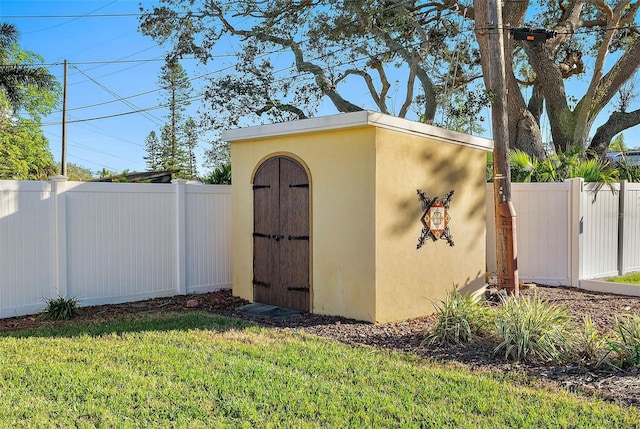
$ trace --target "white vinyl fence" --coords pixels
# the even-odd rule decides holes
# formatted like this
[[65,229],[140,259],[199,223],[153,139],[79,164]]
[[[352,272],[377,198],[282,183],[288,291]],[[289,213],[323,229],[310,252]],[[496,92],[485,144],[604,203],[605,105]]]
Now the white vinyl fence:
[[0,318],[39,312],[47,299],[59,296],[76,297],[82,306],[131,301],[170,295],[203,292],[231,287],[231,187],[220,185],[191,185],[180,179],[170,184],[92,183],[69,182],[61,175],[48,182],[28,182],[0,181]]
[[[219,185],[191,185],[180,179],[170,184],[145,184],[68,182],[61,175],[48,182],[0,181],[0,317],[32,314],[42,310],[47,299],[59,296],[76,297],[82,306],[131,301],[156,297],[208,291],[231,287],[231,187]],[[581,280],[640,271],[640,184],[622,183],[614,185],[614,193],[609,187],[586,184],[579,178],[560,183],[512,184],[512,198],[517,214],[518,266],[520,279],[544,284],[579,286]],[[487,261],[490,274],[496,272],[495,233],[492,184],[487,184]]]
[[[566,285],[579,286],[579,280],[606,277],[640,270],[640,184],[623,182],[612,185],[585,184],[582,179],[573,179],[560,183],[512,183],[512,199],[516,212],[516,222],[518,273],[521,280],[553,285]],[[487,260],[489,273],[493,275],[496,271],[494,211],[493,202],[493,186],[490,182],[487,186]]]

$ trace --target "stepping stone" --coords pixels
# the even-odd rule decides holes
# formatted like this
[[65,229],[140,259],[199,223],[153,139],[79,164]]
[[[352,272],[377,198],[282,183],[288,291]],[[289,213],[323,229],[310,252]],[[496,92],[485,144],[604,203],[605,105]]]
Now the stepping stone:
[[299,314],[301,314],[301,312],[297,310],[289,309],[266,304],[256,303],[251,303],[238,308],[237,307],[237,311],[248,315],[260,317],[280,318],[284,318]]

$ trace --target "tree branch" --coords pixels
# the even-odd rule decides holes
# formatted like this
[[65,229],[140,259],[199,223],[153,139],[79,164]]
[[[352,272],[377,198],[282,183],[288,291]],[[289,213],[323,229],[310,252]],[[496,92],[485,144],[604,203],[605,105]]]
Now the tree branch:
[[413,94],[418,64],[415,57],[414,60],[410,65],[410,72],[409,76],[407,80],[407,87],[405,100],[401,108],[398,116],[402,118],[406,117],[407,112],[413,100]]
[[552,29],[557,32],[557,36],[550,39],[545,43],[549,51],[553,51],[572,37],[575,30],[581,26],[581,16],[584,8],[585,2],[584,0],[575,0],[571,2],[571,7],[563,13],[562,20]]
[[336,90],[335,86],[330,83],[321,67],[305,60],[303,52],[298,43],[293,40],[275,36],[264,32],[259,32],[251,30],[238,30],[226,20],[221,9],[216,5],[214,8],[225,29],[234,35],[242,36],[246,38],[254,37],[258,40],[275,44],[291,49],[294,55],[297,71],[310,73],[314,76],[316,83],[320,89],[333,103],[339,112],[350,112],[363,110],[362,108],[350,102],[342,97]]
[[363,78],[374,101],[382,113],[389,113],[386,104],[386,95],[390,87],[389,83],[381,63],[377,59],[372,58],[369,64],[373,68],[377,70],[382,83],[380,94],[376,89],[371,75],[360,69],[348,69],[333,83],[336,85],[343,80],[349,75],[357,75]]
[[613,112],[612,114],[606,122],[598,128],[590,144],[589,149],[593,151],[602,157],[606,154],[609,145],[614,136],[627,129],[640,124],[640,109],[633,112],[626,113],[622,112]]
[[306,119],[307,117],[303,111],[297,107],[290,104],[285,104],[272,100],[268,100],[263,107],[254,112],[259,116],[263,114],[272,109],[276,109],[278,110],[295,114],[299,119]]

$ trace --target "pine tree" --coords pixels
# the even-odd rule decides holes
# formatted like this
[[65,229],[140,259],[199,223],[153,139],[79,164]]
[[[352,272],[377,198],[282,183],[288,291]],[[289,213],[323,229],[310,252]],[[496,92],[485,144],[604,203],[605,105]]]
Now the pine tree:
[[188,179],[193,179],[197,178],[197,162],[195,152],[198,141],[198,135],[196,121],[190,116],[185,123],[183,131],[185,140],[186,158],[187,164],[185,173],[186,173]]
[[165,125],[162,129],[161,133],[160,142],[161,165],[163,170],[172,170],[176,168],[175,161],[175,157],[172,156],[172,143],[171,130],[169,125]]
[[151,131],[145,140],[145,147],[147,154],[144,158],[146,162],[147,171],[157,171],[163,169],[163,160],[161,147],[160,142],[155,131]]
[[168,122],[163,130],[161,142],[164,146],[164,150],[167,159],[166,168],[173,169],[189,169],[185,157],[185,144],[183,140],[184,119],[182,114],[186,108],[186,106],[190,104],[189,99],[192,87],[185,71],[177,60],[170,60],[161,68],[159,79],[159,84],[167,98],[165,102],[169,107],[169,112],[167,116]]

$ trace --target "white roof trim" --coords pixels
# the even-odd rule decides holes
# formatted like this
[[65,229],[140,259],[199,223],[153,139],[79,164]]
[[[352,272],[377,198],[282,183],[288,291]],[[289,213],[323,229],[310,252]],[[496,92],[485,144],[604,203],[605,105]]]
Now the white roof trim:
[[258,139],[286,135],[298,134],[367,126],[373,126],[411,134],[449,143],[487,151],[491,151],[493,147],[493,141],[485,138],[474,136],[429,125],[372,111],[362,111],[356,112],[326,116],[294,121],[227,130],[222,132],[222,139],[229,142]]

